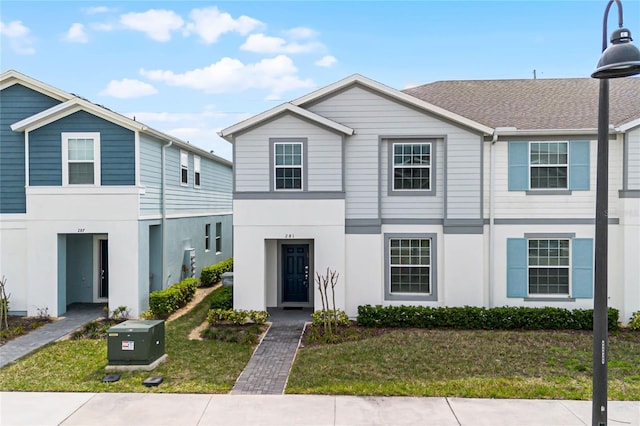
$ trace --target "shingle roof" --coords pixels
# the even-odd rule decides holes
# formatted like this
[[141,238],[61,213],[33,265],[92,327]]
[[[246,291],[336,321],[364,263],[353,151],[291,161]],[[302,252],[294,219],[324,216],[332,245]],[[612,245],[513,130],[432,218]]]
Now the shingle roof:
[[[599,81],[591,78],[575,78],[571,79],[484,80],[440,81],[404,90],[403,92],[475,121],[491,127],[515,127],[520,130],[561,129],[597,129]],[[617,126],[640,118],[640,78],[621,78],[610,80],[610,123]]]

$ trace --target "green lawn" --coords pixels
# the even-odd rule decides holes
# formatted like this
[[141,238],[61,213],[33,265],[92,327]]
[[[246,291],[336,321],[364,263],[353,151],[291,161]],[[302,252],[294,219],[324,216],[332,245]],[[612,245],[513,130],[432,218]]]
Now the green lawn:
[[[362,340],[330,345],[311,345],[300,350],[288,381],[287,393],[324,394],[440,396],[491,398],[526,398],[591,399],[592,337],[591,332],[539,331],[478,331],[395,329]],[[609,398],[615,400],[640,400],[640,332],[623,331],[610,334],[609,385]]]
[[[213,292],[188,313],[174,321],[166,323],[165,338],[165,348],[169,360],[153,371],[123,372],[119,381],[111,383],[101,383],[107,363],[106,340],[93,340],[63,341],[51,344],[24,358],[0,370],[0,390],[45,391],[131,392],[225,393],[229,391],[253,352],[253,346],[213,341],[190,341],[187,336],[191,330],[201,324],[205,320]],[[142,381],[151,375],[163,377],[164,381],[160,386],[148,388],[142,385]]]

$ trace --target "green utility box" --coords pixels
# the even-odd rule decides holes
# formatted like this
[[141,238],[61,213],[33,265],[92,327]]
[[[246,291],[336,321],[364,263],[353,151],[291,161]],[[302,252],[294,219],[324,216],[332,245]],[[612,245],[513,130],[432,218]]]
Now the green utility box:
[[165,332],[164,321],[160,320],[127,320],[108,329],[108,339],[107,356],[109,365],[147,365],[152,363],[164,355],[165,351]]

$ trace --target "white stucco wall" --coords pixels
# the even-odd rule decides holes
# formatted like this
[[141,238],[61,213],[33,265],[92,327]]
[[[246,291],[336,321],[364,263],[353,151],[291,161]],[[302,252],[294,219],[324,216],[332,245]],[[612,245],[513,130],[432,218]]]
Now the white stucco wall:
[[[37,310],[47,308],[50,315],[57,316],[61,314],[58,309],[58,234],[66,234],[107,235],[109,247],[109,309],[113,310],[120,306],[126,306],[133,317],[138,316],[140,310],[137,280],[138,276],[138,188],[110,187],[92,188],[32,187],[27,189],[27,199],[29,226],[27,233],[28,307],[28,315],[37,315]],[[65,288],[65,284],[61,283],[61,288]]]
[[439,297],[440,303],[446,306],[482,306],[484,285],[483,281],[485,265],[483,254],[483,235],[479,234],[466,235],[454,234],[443,234],[443,246],[440,250],[443,268],[439,272],[439,278],[443,292],[441,297]]
[[4,277],[6,284],[5,290],[6,294],[9,298],[9,311],[23,313],[27,311],[27,263],[26,222],[23,214],[20,215],[0,215],[0,278]]
[[640,198],[626,198],[621,200],[621,221],[619,237],[621,241],[621,252],[623,253],[621,277],[620,278],[623,291],[623,297],[620,301],[621,308],[620,318],[626,324],[634,312],[640,311]]
[[[254,309],[261,310],[271,306],[277,306],[278,288],[277,277],[279,243],[310,242],[313,256],[310,286],[316,273],[325,274],[327,267],[339,273],[341,277],[345,277],[344,226],[344,200],[234,200],[234,308],[239,309]],[[336,305],[344,310],[345,300],[345,282],[341,279],[341,285],[336,286]],[[316,289],[313,298],[316,309],[322,306]]]

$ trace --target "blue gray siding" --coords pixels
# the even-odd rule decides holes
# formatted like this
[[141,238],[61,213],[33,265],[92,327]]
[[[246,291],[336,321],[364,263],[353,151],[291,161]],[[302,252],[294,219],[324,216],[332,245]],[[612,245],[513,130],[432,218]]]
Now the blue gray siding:
[[[166,214],[214,213],[227,212],[231,211],[232,169],[230,165],[223,164],[203,155],[188,152],[189,164],[188,185],[181,185],[180,176],[180,147],[174,144],[165,149],[165,180]],[[141,183],[145,188],[145,193],[141,197],[140,207],[142,216],[160,215],[162,211],[162,146],[168,143],[146,135],[140,135],[140,175]],[[198,189],[194,185],[194,155],[199,155],[201,159],[201,185]]]
[[140,175],[141,185],[145,187],[145,192],[140,198],[140,212],[142,216],[153,215],[158,215],[162,213],[161,208],[161,188],[162,184],[161,165],[162,145],[166,144],[158,139],[145,135],[140,135]]
[[100,139],[101,185],[106,186],[116,185],[121,186],[135,185],[135,139],[134,132],[118,125],[83,111],[79,111],[31,132],[29,140],[29,160],[30,186],[59,186],[62,182],[62,172],[61,133],[66,132],[100,132]]
[[[214,215],[186,218],[166,219],[166,236],[167,246],[165,250],[165,264],[163,277],[158,279],[157,274],[162,274],[161,268],[162,254],[161,250],[162,240],[157,232],[162,232],[160,220],[144,220],[139,222],[139,257],[140,261],[139,276],[140,289],[142,294],[146,294],[149,290],[150,284],[154,287],[160,285],[164,288],[180,281],[190,275],[187,249],[195,249],[196,278],[200,276],[202,267],[214,264],[232,257],[233,252],[232,215]],[[216,223],[222,223],[221,246],[221,252],[215,252],[215,235]],[[205,224],[211,224],[211,250],[205,251]],[[150,274],[154,275],[151,281]]]
[[23,133],[12,132],[10,126],[17,122],[60,103],[59,101],[32,90],[21,85],[15,84],[3,90],[0,95],[0,213],[26,213],[25,178],[25,141]]

